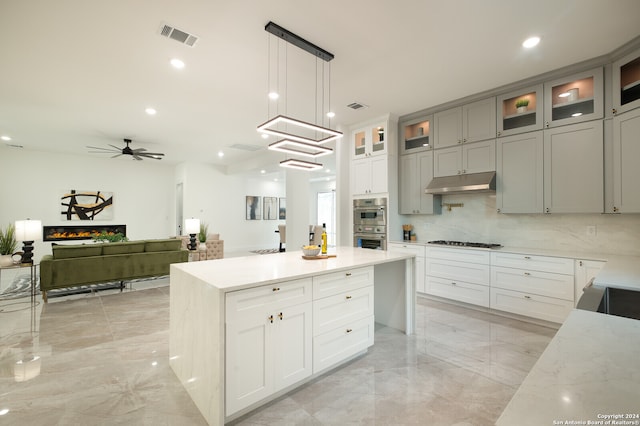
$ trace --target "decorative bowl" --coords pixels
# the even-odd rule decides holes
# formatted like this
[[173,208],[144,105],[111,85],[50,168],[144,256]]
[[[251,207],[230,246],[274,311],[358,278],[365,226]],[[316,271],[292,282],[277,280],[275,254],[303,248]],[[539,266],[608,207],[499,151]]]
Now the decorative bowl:
[[304,246],[301,248],[305,256],[316,256],[320,253],[321,249],[319,246],[314,245],[310,245],[308,246]]

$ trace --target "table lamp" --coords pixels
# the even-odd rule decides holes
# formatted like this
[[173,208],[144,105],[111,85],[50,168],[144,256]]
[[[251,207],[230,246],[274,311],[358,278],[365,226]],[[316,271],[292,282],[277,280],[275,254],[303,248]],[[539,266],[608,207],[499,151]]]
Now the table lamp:
[[15,222],[15,232],[16,240],[24,242],[23,243],[21,265],[33,265],[33,244],[35,240],[40,240],[43,238],[42,229],[42,225],[40,220],[32,220],[29,219],[25,220],[20,220]]
[[190,243],[188,246],[188,250],[196,250],[197,247],[196,242],[196,234],[198,234],[200,230],[200,220],[196,218],[185,219],[185,231],[190,237]]

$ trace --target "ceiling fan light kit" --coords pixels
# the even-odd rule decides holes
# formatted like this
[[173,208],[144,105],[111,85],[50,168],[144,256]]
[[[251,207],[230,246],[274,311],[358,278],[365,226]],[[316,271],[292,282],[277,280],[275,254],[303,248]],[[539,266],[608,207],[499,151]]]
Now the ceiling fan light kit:
[[[281,114],[277,115],[257,127],[258,132],[279,137],[283,139],[269,145],[268,149],[284,152],[289,154],[313,157],[331,154],[334,150],[319,145],[341,138],[343,134],[338,131],[312,123]],[[273,22],[269,22],[265,27],[266,31],[328,63],[333,59],[334,55]],[[301,170],[315,170],[322,169],[323,164],[293,159],[288,159],[280,162],[280,166],[294,168]],[[323,64],[322,97],[322,116],[324,116],[324,66]],[[318,94],[316,88],[316,109],[318,101]],[[270,89],[269,93],[276,93]],[[277,100],[276,96],[270,99]]]

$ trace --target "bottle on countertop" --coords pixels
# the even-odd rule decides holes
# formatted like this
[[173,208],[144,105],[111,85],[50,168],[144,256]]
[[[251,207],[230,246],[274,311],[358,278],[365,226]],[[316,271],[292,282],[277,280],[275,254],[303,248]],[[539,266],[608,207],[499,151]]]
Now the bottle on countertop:
[[321,254],[327,254],[327,240],[326,225],[327,224],[323,223],[323,228],[321,238],[322,239]]

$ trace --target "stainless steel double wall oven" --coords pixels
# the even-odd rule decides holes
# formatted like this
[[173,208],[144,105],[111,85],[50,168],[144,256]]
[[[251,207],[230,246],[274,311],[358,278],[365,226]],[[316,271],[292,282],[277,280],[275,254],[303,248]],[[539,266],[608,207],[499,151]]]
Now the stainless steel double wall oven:
[[387,198],[372,198],[370,199],[359,199],[353,200],[353,204],[354,242],[354,246],[375,249],[386,250],[387,246]]

